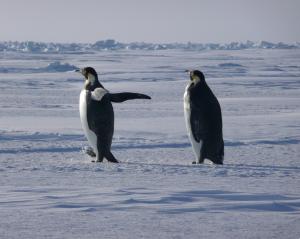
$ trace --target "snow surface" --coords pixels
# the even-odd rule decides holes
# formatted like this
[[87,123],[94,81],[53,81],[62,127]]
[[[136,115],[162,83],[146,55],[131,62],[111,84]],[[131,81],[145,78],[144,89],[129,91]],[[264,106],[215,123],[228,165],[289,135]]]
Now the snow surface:
[[[234,51],[188,51],[180,49],[169,49],[162,51],[96,51],[92,54],[84,54],[73,45],[75,54],[58,54],[54,52],[10,51],[0,52],[0,115],[0,232],[1,238],[249,238],[299,238],[300,232],[299,148],[300,142],[300,49],[249,49]],[[58,62],[79,68],[90,66],[97,70],[101,83],[111,92],[131,91],[150,95],[152,100],[136,100],[114,105],[115,113],[115,132],[111,151],[121,163],[91,163],[91,159],[81,151],[90,145],[84,135],[79,116],[79,95],[85,81],[81,74],[69,71],[38,70],[52,62]],[[224,165],[211,165],[208,160],[202,165],[191,165],[195,157],[186,132],[183,108],[183,94],[189,79],[186,70],[200,69],[205,74],[207,82],[219,100],[222,108],[224,129],[225,157]],[[96,48],[113,42],[96,43]],[[35,45],[27,44],[29,50]]]

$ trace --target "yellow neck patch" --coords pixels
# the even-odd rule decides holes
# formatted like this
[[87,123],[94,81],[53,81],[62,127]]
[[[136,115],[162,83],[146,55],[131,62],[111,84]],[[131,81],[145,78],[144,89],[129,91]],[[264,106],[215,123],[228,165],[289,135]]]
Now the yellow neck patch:
[[200,78],[198,77],[199,76],[193,75],[193,80],[195,84],[196,85],[199,81],[200,83]]
[[93,75],[90,73],[88,73],[88,77],[87,82],[93,84],[95,82],[95,78],[94,75]]

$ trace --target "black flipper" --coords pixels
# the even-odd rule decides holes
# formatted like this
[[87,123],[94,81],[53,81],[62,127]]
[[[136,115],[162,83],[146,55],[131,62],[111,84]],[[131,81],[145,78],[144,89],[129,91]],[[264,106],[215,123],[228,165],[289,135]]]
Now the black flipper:
[[222,146],[220,150],[219,151],[219,158],[223,163],[224,157],[224,140],[222,143]]
[[112,154],[110,150],[106,150],[105,154],[104,152],[104,156],[109,162],[118,163],[119,163],[115,158],[113,154]]
[[124,92],[122,93],[108,93],[109,97],[111,102],[118,103],[119,103],[123,102],[127,100],[140,99],[150,99],[152,98],[146,95],[137,93]]
[[203,135],[202,130],[203,132],[203,125],[200,121],[200,115],[201,113],[199,109],[197,108],[192,104],[190,104],[191,113],[190,117],[190,121],[191,129],[193,136],[195,140],[195,141],[199,143]]

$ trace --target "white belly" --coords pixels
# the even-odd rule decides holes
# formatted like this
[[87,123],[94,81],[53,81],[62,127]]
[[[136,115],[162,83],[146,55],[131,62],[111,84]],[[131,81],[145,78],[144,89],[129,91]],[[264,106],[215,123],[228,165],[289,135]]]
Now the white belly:
[[187,94],[187,91],[185,91],[184,98],[184,111],[185,119],[187,130],[188,135],[191,143],[192,145],[193,150],[196,156],[196,162],[199,163],[200,155],[200,149],[201,151],[203,141],[200,140],[200,143],[196,142],[193,136],[190,123],[190,118],[191,112],[190,105]]
[[80,96],[79,108],[80,112],[80,117],[83,128],[86,136],[89,142],[93,148],[96,154],[98,154],[97,147],[97,138],[94,132],[89,129],[87,119],[87,110],[86,95],[86,91],[84,90],[82,90]]

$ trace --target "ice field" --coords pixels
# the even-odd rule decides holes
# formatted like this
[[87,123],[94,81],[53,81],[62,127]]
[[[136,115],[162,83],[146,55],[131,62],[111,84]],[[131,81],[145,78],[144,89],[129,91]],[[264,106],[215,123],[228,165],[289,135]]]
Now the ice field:
[[[300,49],[274,49],[210,50],[167,49],[159,51],[133,50],[121,50],[96,52],[65,52],[60,54],[55,52],[0,52],[0,238],[300,238],[300,230]],[[115,113],[115,131],[111,151],[121,163],[91,163],[91,158],[83,153],[83,149],[90,146],[84,135],[79,116],[79,95],[86,79],[73,70],[87,66],[94,67],[103,86],[111,92],[136,92],[150,95],[153,100],[135,100],[113,105]],[[186,130],[183,108],[183,94],[189,79],[186,70],[202,70],[208,84],[219,100],[222,109],[225,150],[224,165],[212,165],[207,159],[203,165],[191,165],[195,158]]]

